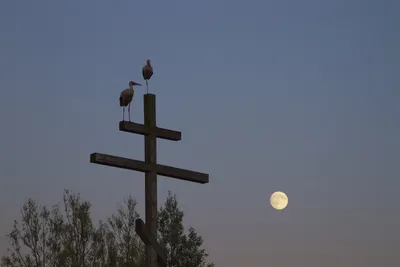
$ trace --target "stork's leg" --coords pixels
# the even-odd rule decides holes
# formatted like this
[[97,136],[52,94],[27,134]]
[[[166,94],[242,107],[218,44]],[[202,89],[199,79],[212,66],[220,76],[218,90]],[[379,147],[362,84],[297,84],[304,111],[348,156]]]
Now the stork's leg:
[[147,93],[148,95],[148,80],[146,80],[146,85]]
[[125,110],[125,106],[123,106],[123,120],[121,121],[124,121],[124,116]]
[[128,111],[129,123],[131,121],[130,116],[130,102],[128,105]]

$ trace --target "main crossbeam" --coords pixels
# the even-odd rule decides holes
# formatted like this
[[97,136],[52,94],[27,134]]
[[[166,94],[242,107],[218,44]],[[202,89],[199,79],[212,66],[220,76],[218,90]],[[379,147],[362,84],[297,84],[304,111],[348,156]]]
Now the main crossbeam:
[[163,165],[159,164],[154,165],[146,163],[147,162],[126,158],[110,155],[98,153],[92,153],[90,156],[90,162],[92,163],[126,169],[133,170],[146,173],[148,172],[155,171],[159,175],[178,179],[197,183],[204,184],[209,182],[209,175],[204,173],[197,172],[168,166]]

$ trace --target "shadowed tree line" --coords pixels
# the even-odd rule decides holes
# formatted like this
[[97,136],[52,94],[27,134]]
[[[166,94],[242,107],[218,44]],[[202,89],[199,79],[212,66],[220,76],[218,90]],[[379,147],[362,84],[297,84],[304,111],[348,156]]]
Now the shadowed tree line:
[[[7,234],[9,242],[9,248],[6,256],[2,256],[0,266],[5,267],[144,267],[144,245],[136,234],[134,221],[140,216],[136,211],[136,200],[129,196],[112,216],[96,224],[92,221],[90,210],[91,204],[81,198],[79,194],[75,194],[65,190],[62,203],[51,207],[41,206],[31,198],[22,206],[20,222],[15,219],[11,233]],[[158,240],[167,250],[168,267],[211,267],[215,265],[206,261],[208,255],[202,247],[203,239],[192,227],[185,231],[183,224],[184,213],[179,208],[176,196],[169,192],[168,197],[158,213]]]

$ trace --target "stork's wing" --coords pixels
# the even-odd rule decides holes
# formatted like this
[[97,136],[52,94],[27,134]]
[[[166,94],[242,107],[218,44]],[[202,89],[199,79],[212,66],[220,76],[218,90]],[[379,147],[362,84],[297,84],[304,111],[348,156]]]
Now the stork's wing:
[[120,106],[124,106],[124,95],[126,95],[126,93],[127,89],[123,90],[120,94],[119,101]]
[[124,97],[123,96],[128,94],[128,90],[130,89],[126,88],[128,89],[123,89],[125,90],[121,91],[120,97]]
[[153,70],[151,66],[145,65],[147,66],[143,67],[142,72],[143,77],[145,80],[150,79],[153,74]]
[[123,90],[120,95],[120,106],[126,106],[132,101],[133,97],[134,91],[128,88],[124,90]]

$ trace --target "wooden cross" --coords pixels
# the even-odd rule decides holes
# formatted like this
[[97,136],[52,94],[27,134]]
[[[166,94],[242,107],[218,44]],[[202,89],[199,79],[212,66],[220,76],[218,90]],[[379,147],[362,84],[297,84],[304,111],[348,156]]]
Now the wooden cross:
[[137,160],[98,153],[91,153],[89,162],[98,164],[138,171],[145,173],[145,214],[146,224],[139,218],[135,223],[135,229],[139,236],[146,245],[146,267],[151,267],[156,266],[156,261],[160,267],[166,266],[166,258],[165,249],[160,246],[157,241],[157,175],[159,175],[204,184],[209,182],[209,176],[208,174],[157,164],[157,158],[156,139],[160,138],[175,141],[181,140],[181,132],[171,130],[157,127],[156,122],[156,103],[154,94],[144,94],[144,124],[122,121],[119,124],[119,130],[131,133],[140,134],[145,136],[145,161],[141,161]]

